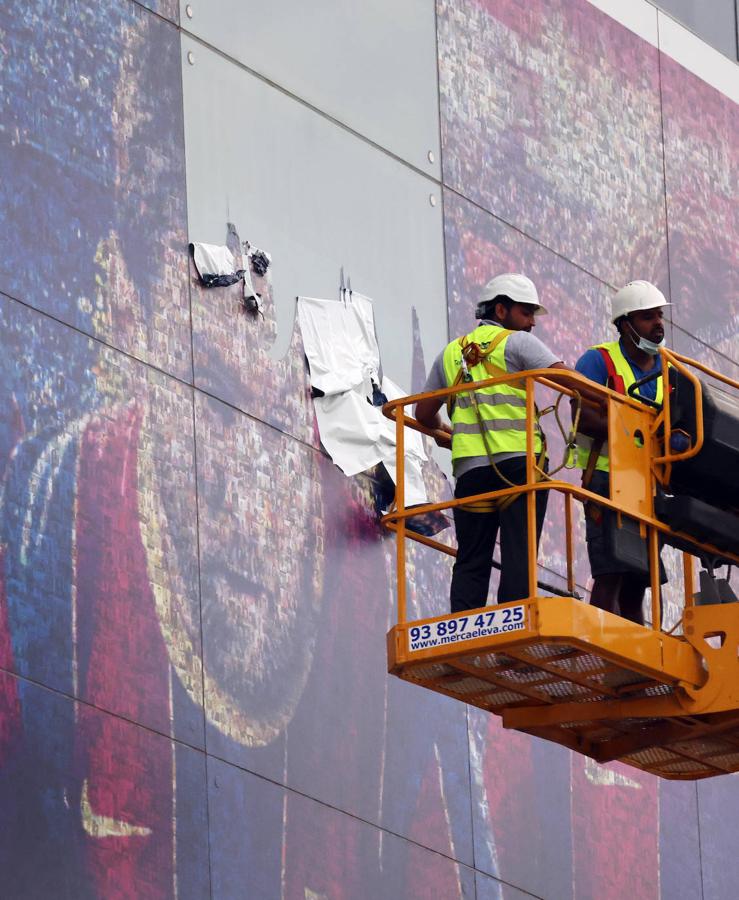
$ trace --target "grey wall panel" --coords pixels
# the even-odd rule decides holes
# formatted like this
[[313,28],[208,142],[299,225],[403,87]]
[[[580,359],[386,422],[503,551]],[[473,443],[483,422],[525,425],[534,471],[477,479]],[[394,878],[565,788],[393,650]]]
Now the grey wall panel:
[[[656,49],[584,0],[497,0],[442,0],[439,7],[440,83],[444,177],[445,183],[615,287],[634,277],[662,278],[665,242],[658,57]],[[654,37],[656,45],[656,14],[654,10]]]
[[[271,350],[272,359],[282,356],[288,347],[294,319],[296,294],[338,299],[339,269],[343,265],[355,289],[375,300],[376,324],[385,372],[405,388],[410,388],[413,350],[411,306],[417,306],[423,347],[439,348],[446,338],[441,207],[434,184],[234,65],[185,37],[182,50],[194,53],[195,65],[184,65],[189,227],[191,239],[224,243],[226,221],[236,222],[241,237],[273,254],[273,294],[277,320],[277,338]],[[217,374],[206,357],[233,329],[232,307],[226,308],[213,291],[206,297],[194,297],[194,333],[197,383],[221,395]],[[245,333],[242,354],[255,353],[255,337]],[[249,412],[264,417],[264,408],[248,408]],[[436,194],[437,206],[430,206],[429,194]]]
[[[127,718],[196,745],[203,742],[197,568],[192,400],[189,387],[12,300],[0,299],[3,401],[0,405],[0,429],[5,455],[0,461],[6,484],[0,501],[3,562],[13,669],[25,676]],[[173,679],[183,693],[172,692]]]
[[359,900],[389,897],[419,897],[474,898],[474,872],[444,857],[293,792],[281,788],[218,760],[209,764],[209,799],[213,881],[213,896],[218,900],[246,895],[258,897],[344,897]]
[[192,20],[183,13],[187,2],[181,0],[183,26],[200,38],[398,156],[438,178],[439,169],[438,92],[436,65],[436,28],[434,0],[406,0],[402,3],[384,0],[365,3],[360,0],[327,0],[309,6],[297,0],[275,0],[266,7],[255,0],[191,0]]
[[734,777],[724,776],[697,783],[703,897],[707,900],[730,900],[736,893],[736,885],[739,878],[739,860],[733,850],[739,823],[739,785]]
[[675,321],[699,340],[739,363],[739,273],[736,262],[739,257],[739,218],[736,200],[739,174],[739,110],[736,103],[692,74],[666,55],[661,55],[668,227],[670,258],[670,280]]
[[120,896],[180,897],[190,900],[205,900],[209,893],[205,760],[202,754],[127,721],[0,671],[0,698],[4,726],[0,743],[0,861],[3,867],[3,895],[21,900],[52,896],[67,900]]
[[659,784],[660,840],[660,896],[666,900],[675,897],[701,897],[701,867],[696,784],[661,780]]
[[695,0],[658,0],[656,5],[665,10],[707,42],[733,60],[737,61],[737,35],[736,4],[735,0],[714,0],[709,4]]
[[184,164],[179,36],[172,26],[133,3],[108,0],[61,4],[45,0],[11,0],[0,7],[0,29],[7,58],[0,75],[0,289],[181,378],[191,378],[187,281]]

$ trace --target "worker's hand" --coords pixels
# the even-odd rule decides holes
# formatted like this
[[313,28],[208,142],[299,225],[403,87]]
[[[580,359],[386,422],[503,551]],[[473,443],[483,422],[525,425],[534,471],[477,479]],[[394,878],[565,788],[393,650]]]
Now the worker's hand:
[[433,436],[436,443],[439,447],[451,450],[451,427],[445,424],[437,428],[436,428]]

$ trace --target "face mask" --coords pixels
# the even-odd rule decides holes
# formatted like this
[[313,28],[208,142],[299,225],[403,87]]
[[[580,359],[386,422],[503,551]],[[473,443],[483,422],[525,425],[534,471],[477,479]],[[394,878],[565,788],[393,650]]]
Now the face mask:
[[626,320],[632,333],[634,341],[637,347],[644,352],[650,355],[657,355],[659,351],[665,344],[665,337],[660,342],[656,343],[638,335],[631,323]]

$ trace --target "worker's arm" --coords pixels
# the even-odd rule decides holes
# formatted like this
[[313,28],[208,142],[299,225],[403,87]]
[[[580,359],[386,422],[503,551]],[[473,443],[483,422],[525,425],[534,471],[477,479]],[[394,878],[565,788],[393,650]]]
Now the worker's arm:
[[438,446],[451,449],[451,429],[449,425],[443,421],[439,413],[443,403],[443,399],[435,398],[426,398],[419,401],[415,407],[415,417],[418,422],[426,427],[439,433],[433,436]]
[[[445,398],[427,398],[419,401],[415,407],[415,416],[418,422],[427,428],[435,432],[433,436],[438,446],[451,449],[451,428],[442,418],[439,412],[445,402]],[[423,390],[426,393],[441,390],[447,387],[443,364],[443,358],[444,350],[434,360]]]
[[[607,413],[604,408],[600,407],[597,409],[588,404],[581,404],[580,417],[578,425],[578,431],[585,435],[598,440],[606,441],[608,437],[607,418]],[[571,403],[573,418],[576,410],[576,400],[572,398]]]
[[[607,402],[605,397],[596,391],[589,391],[587,387],[581,383],[574,380],[569,386],[592,403],[580,403],[580,417],[578,427],[579,432],[597,440],[607,440],[608,435],[607,420]],[[554,364],[550,368],[574,371],[563,363],[559,362]],[[575,415],[577,400],[573,397],[571,404],[573,419]]]

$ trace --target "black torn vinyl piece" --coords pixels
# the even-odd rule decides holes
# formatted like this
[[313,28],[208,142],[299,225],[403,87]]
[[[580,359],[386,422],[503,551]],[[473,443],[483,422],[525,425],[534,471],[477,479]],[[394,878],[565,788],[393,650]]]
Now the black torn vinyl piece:
[[[216,245],[194,242],[189,245],[201,284],[206,288],[228,287],[239,282],[243,282],[242,304],[244,309],[251,313],[263,315],[263,306],[261,294],[253,287],[252,274],[258,277],[264,277],[271,263],[270,253],[252,246],[248,241],[239,242],[238,234],[234,225],[229,222],[229,245]],[[243,257],[246,263],[246,268],[236,268],[236,258],[233,253],[239,253],[239,246],[243,247]]]
[[263,251],[255,248],[254,248],[249,251],[249,255],[252,271],[258,276],[262,277],[266,274],[271,262],[269,255]]

